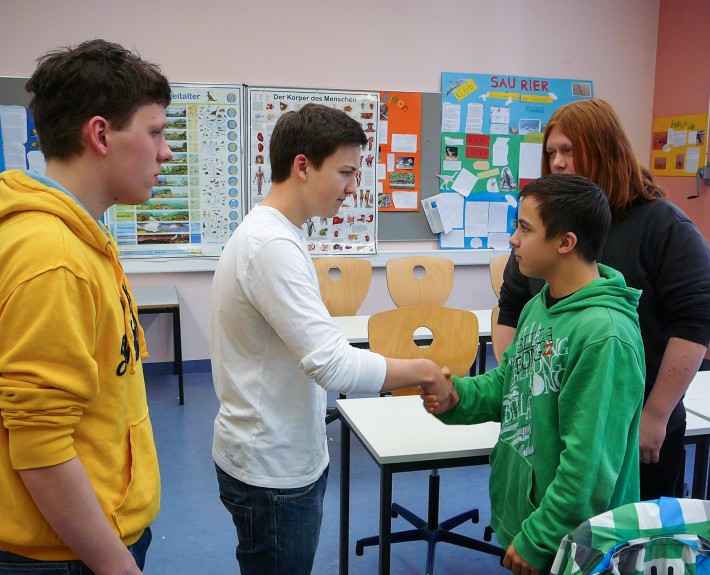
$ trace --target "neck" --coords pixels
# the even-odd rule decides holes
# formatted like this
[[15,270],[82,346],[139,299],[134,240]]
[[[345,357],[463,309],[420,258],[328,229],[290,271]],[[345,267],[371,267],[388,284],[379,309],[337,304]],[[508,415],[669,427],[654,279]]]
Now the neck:
[[550,287],[550,293],[552,297],[557,299],[565,297],[577,291],[600,277],[597,262],[589,262],[583,261],[575,257],[573,260],[566,261],[550,274],[550,277],[544,278],[548,283]]
[[79,157],[68,160],[48,159],[45,176],[55,181],[71,193],[84,207],[94,219],[99,219],[104,212],[113,204],[104,197],[104,191],[96,185],[102,180],[96,174],[96,170],[100,170],[99,166],[90,167]]
[[298,187],[291,184],[289,180],[281,183],[272,184],[267,196],[261,203],[261,205],[273,208],[280,212],[297,227],[301,227],[312,214],[308,214],[308,209],[305,203]]

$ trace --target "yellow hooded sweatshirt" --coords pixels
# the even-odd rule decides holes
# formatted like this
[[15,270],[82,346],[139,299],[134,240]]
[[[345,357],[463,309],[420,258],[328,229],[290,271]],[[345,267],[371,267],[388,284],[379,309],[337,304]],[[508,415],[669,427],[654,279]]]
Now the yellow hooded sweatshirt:
[[0,549],[38,560],[63,561],[77,558],[50,527],[33,502],[17,471],[56,465],[78,457],[84,466],[108,521],[126,545],[134,543],[155,518],[159,509],[160,483],[157,457],[147,405],[141,358],[147,357],[145,342],[128,281],[119,262],[117,245],[106,229],[89,215],[68,193],[46,185],[19,170],[0,173],[0,413],[3,425],[0,429]]

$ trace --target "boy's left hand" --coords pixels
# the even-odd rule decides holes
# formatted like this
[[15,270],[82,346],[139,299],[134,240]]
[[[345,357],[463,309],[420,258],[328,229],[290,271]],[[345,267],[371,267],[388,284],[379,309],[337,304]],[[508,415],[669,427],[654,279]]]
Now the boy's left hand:
[[503,560],[503,566],[511,571],[516,575],[539,575],[539,570],[528,564],[516,551],[513,543],[511,543],[507,550],[506,554]]

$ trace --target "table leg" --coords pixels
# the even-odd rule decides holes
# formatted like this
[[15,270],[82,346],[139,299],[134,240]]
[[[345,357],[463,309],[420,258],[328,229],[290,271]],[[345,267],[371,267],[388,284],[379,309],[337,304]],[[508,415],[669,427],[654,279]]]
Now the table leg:
[[389,575],[391,566],[391,543],[392,499],[392,472],[389,465],[384,464],[381,468],[380,503],[380,534],[379,557],[379,571],[380,575]]
[[694,499],[705,499],[708,494],[708,471],[710,444],[710,437],[704,435],[702,439],[695,444],[695,451],[693,475],[692,493],[691,494]]
[[184,405],[184,390],[183,367],[182,355],[181,336],[180,313],[179,307],[174,308],[172,313],[173,317],[173,332],[174,354],[174,358],[176,370],[178,377],[179,405]]
[[340,522],[339,545],[339,575],[347,575],[349,568],[349,510],[350,488],[350,429],[341,415],[341,435],[340,474]]

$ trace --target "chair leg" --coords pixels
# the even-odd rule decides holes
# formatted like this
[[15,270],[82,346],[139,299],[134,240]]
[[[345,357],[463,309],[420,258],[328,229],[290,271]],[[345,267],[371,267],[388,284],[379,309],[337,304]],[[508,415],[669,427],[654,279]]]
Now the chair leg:
[[[502,559],[506,551],[495,545],[449,531],[469,520],[475,523],[479,522],[479,514],[478,509],[473,509],[457,515],[442,522],[438,523],[440,478],[437,471],[433,470],[429,477],[429,499],[426,521],[411,511],[396,503],[392,503],[392,518],[399,516],[416,528],[403,531],[391,533],[391,543],[418,541],[426,541],[428,547],[427,552],[426,575],[432,575],[434,570],[435,549],[438,542],[443,542],[494,555]],[[380,536],[372,536],[357,540],[355,551],[357,556],[362,556],[366,547],[380,544]],[[486,526],[484,533],[484,541],[490,541],[492,533],[490,526]]]
[[427,522],[409,510],[400,505],[396,503],[393,503],[392,508],[392,517],[395,518],[400,516],[416,528],[423,529],[427,527]]
[[478,509],[473,509],[450,518],[440,523],[439,528],[445,531],[449,531],[458,526],[462,524],[470,519],[474,523],[478,523],[479,519],[479,513]]

